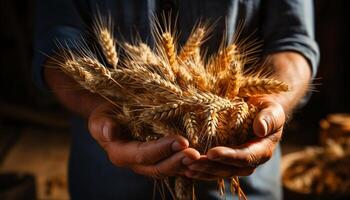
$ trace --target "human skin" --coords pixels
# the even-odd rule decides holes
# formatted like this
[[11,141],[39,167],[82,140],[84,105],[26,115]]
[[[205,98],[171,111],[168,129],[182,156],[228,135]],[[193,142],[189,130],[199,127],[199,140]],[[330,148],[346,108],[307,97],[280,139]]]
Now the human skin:
[[214,180],[219,177],[244,176],[252,174],[256,167],[270,159],[281,137],[286,117],[298,103],[308,89],[311,77],[310,67],[305,58],[298,53],[287,51],[269,55],[266,63],[277,79],[289,83],[290,91],[276,95],[269,95],[249,100],[262,110],[257,114],[253,124],[253,131],[257,139],[235,148],[221,146],[210,149],[206,155],[201,155],[197,150],[190,148],[187,140],[181,136],[169,136],[153,141],[143,142],[128,140],[121,136],[121,125],[113,119],[113,105],[102,98],[85,90],[68,90],[63,88],[80,88],[77,84],[60,70],[46,67],[44,73],[48,85],[62,104],[71,111],[87,119],[90,133],[105,151],[112,163],[117,166],[131,169],[136,173],[157,178],[178,175],[184,175],[191,178],[203,180]]

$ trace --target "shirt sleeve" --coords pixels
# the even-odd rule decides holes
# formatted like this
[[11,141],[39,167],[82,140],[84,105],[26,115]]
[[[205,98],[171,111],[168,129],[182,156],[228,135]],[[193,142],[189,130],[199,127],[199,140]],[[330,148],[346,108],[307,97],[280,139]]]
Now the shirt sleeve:
[[295,51],[303,55],[308,61],[312,69],[312,75],[315,77],[317,70],[319,59],[319,51],[318,46],[314,39],[314,5],[312,0],[266,0],[264,6],[264,15],[261,29],[265,47],[264,48],[264,52],[268,54],[273,52],[290,50],[291,51]]
[[73,0],[54,0],[50,1],[46,0],[37,0],[36,3],[35,28],[34,37],[34,53],[32,73],[36,85],[41,89],[46,90],[47,88],[43,75],[43,66],[48,57],[55,55],[58,50],[58,44],[63,44],[69,48],[73,48],[73,42],[82,37],[83,32],[85,26],[76,6],[76,2]]

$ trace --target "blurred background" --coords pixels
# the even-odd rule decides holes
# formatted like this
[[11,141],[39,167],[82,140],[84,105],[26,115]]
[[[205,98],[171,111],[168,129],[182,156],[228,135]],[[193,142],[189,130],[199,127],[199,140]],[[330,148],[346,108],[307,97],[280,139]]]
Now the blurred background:
[[[67,186],[67,163],[70,141],[69,128],[67,119],[68,113],[57,103],[52,95],[38,91],[31,80],[31,61],[33,53],[32,45],[33,23],[33,1],[4,0],[0,1],[0,18],[1,22],[0,41],[0,139],[0,199],[68,199]],[[350,90],[350,84],[349,80],[350,70],[348,56],[350,34],[349,25],[349,1],[343,0],[315,0],[316,10],[316,36],[321,52],[321,59],[317,76],[313,87],[314,93],[306,106],[296,111],[293,119],[288,123],[282,143],[284,157],[282,167],[285,171],[284,179],[286,199],[327,199],[329,194],[337,193],[340,199],[346,199],[345,191],[339,192],[329,186],[338,184],[339,180],[333,177],[321,179],[313,172],[312,178],[308,178],[310,169],[306,165],[314,164],[323,160],[329,160],[332,167],[336,159],[344,159],[350,145],[347,139],[350,135]],[[305,191],[299,189],[307,184],[312,181],[312,189]],[[342,176],[349,177],[349,168],[341,169]],[[299,162],[300,155],[308,155],[310,159]],[[341,180],[340,184],[344,185],[346,181]],[[318,169],[318,174],[325,174]],[[322,163],[325,168],[330,165]]]

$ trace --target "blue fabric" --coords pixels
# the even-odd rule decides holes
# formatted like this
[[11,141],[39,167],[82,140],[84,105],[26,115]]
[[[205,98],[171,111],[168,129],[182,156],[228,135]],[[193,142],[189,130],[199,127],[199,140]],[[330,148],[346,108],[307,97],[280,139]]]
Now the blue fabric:
[[[45,0],[37,0],[36,9],[35,52],[33,76],[40,88],[47,89],[43,78],[43,66],[48,56],[53,56],[57,49],[57,41],[63,44],[67,41],[73,41],[82,36],[87,37],[91,36],[89,32],[92,18],[98,10],[110,12],[115,22],[115,35],[118,40],[132,40],[137,31],[142,39],[152,45],[150,26],[150,18],[162,9],[170,8],[178,12],[178,30],[182,30],[179,40],[183,44],[198,19],[208,20],[215,24],[211,38],[205,44],[209,54],[215,51],[220,43],[225,27],[227,40],[231,40],[233,35],[240,23],[244,22],[242,33],[243,38],[254,32],[258,38],[264,41],[263,53],[267,54],[273,52],[290,50],[298,52],[308,60],[312,68],[313,75],[315,75],[319,58],[319,53],[317,45],[314,40],[313,1],[309,0],[191,0],[56,0],[49,1]],[[72,199],[151,199],[153,184],[149,179],[135,174],[125,169],[121,169],[114,166],[109,162],[104,152],[90,136],[86,128],[86,122],[81,119],[74,119],[72,132],[73,136],[69,169],[70,190]],[[243,187],[249,194],[250,200],[266,199],[270,200],[281,199],[280,177],[279,170],[280,152],[278,148],[271,160],[259,167],[254,174],[242,180]],[[199,199],[218,199],[215,184],[202,183],[198,189]],[[71,42],[67,42],[68,47],[73,47]]]

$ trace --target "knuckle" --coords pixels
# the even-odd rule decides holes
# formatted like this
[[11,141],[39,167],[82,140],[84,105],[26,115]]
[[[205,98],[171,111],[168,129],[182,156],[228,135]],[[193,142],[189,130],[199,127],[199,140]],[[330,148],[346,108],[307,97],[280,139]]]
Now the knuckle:
[[254,166],[257,165],[258,160],[255,154],[253,153],[251,153],[246,156],[245,163],[250,166]]
[[243,159],[243,163],[248,166],[256,166],[258,163],[258,159],[257,155],[248,148],[247,150],[247,154],[245,155]]

